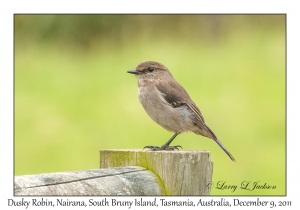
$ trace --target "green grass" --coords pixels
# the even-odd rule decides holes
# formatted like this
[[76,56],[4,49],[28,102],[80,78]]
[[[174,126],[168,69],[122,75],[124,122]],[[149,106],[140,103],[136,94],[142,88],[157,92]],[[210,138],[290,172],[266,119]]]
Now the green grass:
[[172,134],[155,124],[145,113],[137,98],[137,82],[135,76],[125,73],[130,69],[134,69],[141,61],[152,60],[158,61],[168,66],[173,75],[187,90],[202,112],[207,123],[238,161],[234,164],[212,140],[190,133],[181,134],[174,140],[174,144],[180,144],[185,149],[210,150],[214,164],[213,182],[226,181],[226,184],[240,186],[243,181],[266,183],[270,185],[276,185],[276,189],[271,190],[265,189],[251,191],[239,189],[235,191],[212,188],[211,195],[284,195],[286,190],[285,181],[286,168],[285,125],[285,41],[284,32],[259,30],[235,33],[216,43],[206,43],[196,39],[184,41],[168,37],[153,41],[144,37],[121,45],[116,45],[111,41],[95,40],[94,48],[89,50],[50,43],[33,43],[25,46],[16,44],[15,55],[15,175],[99,168],[99,150],[104,149],[133,148],[141,148],[146,145],[162,145]]

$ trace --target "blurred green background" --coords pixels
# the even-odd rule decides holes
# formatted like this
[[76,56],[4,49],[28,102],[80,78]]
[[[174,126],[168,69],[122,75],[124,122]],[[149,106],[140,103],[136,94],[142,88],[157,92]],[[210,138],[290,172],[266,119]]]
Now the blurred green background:
[[[181,134],[175,139],[173,144],[180,144],[185,150],[210,150],[214,164],[212,195],[285,195],[286,191],[285,63],[286,15],[14,15],[15,51],[15,175],[99,168],[99,149],[142,148],[146,145],[161,145],[173,135],[150,120],[137,99],[137,81],[135,76],[125,73],[143,61],[152,60],[165,64],[171,71],[176,80],[183,85],[202,112],[207,123],[237,160],[234,164],[219,147],[210,139],[190,133]],[[251,186],[255,182],[264,185],[276,186],[276,189],[232,190],[216,189],[219,181],[229,185],[240,186],[243,181],[249,181]]]

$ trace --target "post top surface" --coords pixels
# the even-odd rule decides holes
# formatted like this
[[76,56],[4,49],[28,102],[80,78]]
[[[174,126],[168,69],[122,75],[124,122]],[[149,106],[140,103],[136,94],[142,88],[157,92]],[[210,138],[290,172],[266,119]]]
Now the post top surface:
[[134,152],[151,153],[182,153],[180,154],[184,153],[201,154],[210,154],[210,151],[204,150],[180,150],[164,151],[166,150],[160,151],[155,151],[139,149],[103,149],[99,151],[102,152]]

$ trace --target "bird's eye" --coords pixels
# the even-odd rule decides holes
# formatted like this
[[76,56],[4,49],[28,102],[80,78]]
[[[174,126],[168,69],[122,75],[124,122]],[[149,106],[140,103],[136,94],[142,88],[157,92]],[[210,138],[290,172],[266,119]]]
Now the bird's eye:
[[154,67],[150,67],[152,66],[148,67],[148,71],[150,72],[154,71]]

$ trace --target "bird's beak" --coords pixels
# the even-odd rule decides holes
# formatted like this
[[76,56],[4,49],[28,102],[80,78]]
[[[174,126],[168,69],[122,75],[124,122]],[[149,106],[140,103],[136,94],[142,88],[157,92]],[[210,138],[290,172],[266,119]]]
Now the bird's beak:
[[136,76],[139,72],[136,70],[128,70],[127,73],[136,74]]

